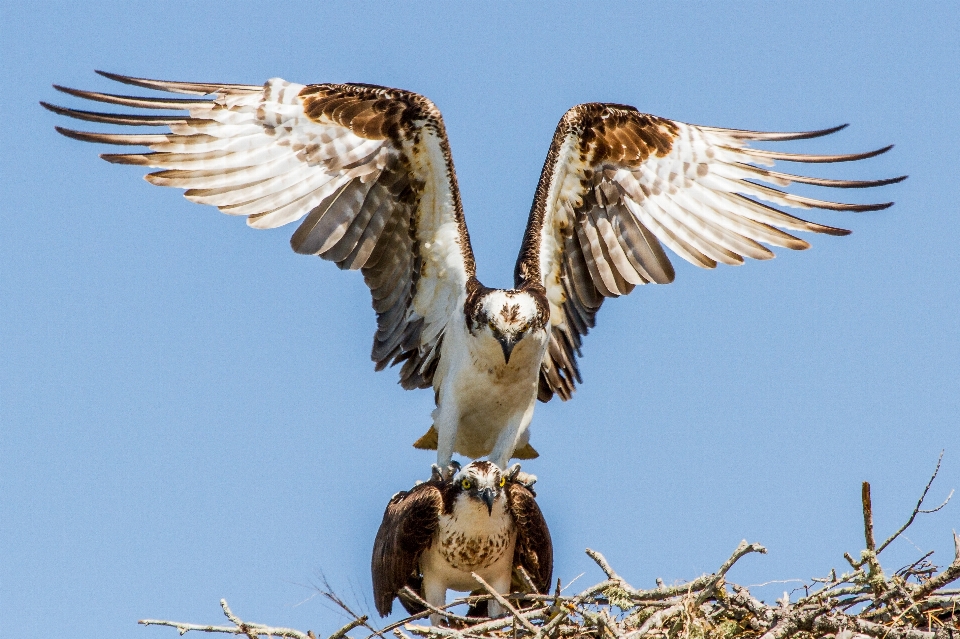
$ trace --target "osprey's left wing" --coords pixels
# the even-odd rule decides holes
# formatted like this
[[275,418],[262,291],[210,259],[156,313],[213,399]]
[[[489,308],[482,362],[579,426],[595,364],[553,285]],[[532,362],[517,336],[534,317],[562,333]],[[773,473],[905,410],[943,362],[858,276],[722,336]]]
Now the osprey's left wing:
[[273,78],[261,86],[157,81],[101,73],[111,79],[149,89],[200,96],[186,99],[124,96],[55,87],[76,97],[125,107],[188,111],[186,115],[151,115],[81,111],[43,104],[58,114],[88,121],[117,125],[169,127],[169,133],[149,134],[94,133],[58,128],[65,136],[89,142],[150,147],[151,153],[102,155],[111,162],[163,169],[146,177],[152,184],[185,188],[187,199],[216,206],[224,213],[246,217],[249,226],[268,229],[300,221],[290,240],[295,252],[319,255],[345,269],[361,269],[372,295],[378,321],[372,356],[378,369],[404,361],[400,379],[405,388],[429,387],[439,353],[439,343],[446,323],[462,303],[468,278],[474,274],[474,263],[442,118],[431,101],[415,93],[367,85],[345,84],[300,85]]
[[[417,485],[411,490],[398,493],[390,501],[385,511],[374,545],[371,566],[375,605],[382,617],[390,614],[393,600],[404,587],[410,585],[415,592],[419,590],[419,560],[421,555],[430,545],[439,525],[439,516],[443,506],[443,499],[437,481],[431,481]],[[412,615],[420,612],[415,603],[401,597],[401,602]]]
[[548,593],[551,584],[553,563],[552,540],[545,520],[532,492],[520,482],[508,481],[505,488],[509,509],[514,519],[517,535],[513,565],[522,566],[529,575],[540,593]]
[[760,183],[783,186],[800,183],[839,188],[873,187],[900,181],[906,177],[871,181],[830,180],[786,174],[755,165],[771,166],[774,160],[820,163],[851,161],[873,157],[891,148],[851,155],[800,155],[747,148],[747,141],[778,141],[819,137],[844,127],[803,133],[769,133],[696,126],[644,114],[627,105],[591,103],[574,107],[561,118],[544,165],[515,272],[516,286],[530,280],[544,285],[551,307],[552,337],[541,369],[539,398],[547,402],[555,393],[568,400],[580,378],[576,362],[581,342],[604,298],[628,294],[637,284],[672,282],[675,273],[663,245],[698,267],[713,268],[719,263],[742,264],[745,257],[763,260],[775,256],[764,244],[793,249],[808,249],[808,243],[780,229],[846,235],[849,231],[803,220],[779,210],[775,206],[851,211],[877,211],[893,204],[843,204],[794,195]]

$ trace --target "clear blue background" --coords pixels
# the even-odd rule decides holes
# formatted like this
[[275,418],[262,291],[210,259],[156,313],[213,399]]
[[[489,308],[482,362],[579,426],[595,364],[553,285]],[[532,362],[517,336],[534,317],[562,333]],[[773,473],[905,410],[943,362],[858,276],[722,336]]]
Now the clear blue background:
[[[289,228],[264,233],[143,181],[138,168],[111,166],[95,157],[103,149],[62,138],[52,127],[69,123],[37,106],[40,99],[79,106],[49,84],[129,92],[91,73],[94,68],[163,79],[258,83],[277,75],[296,82],[357,81],[404,87],[432,97],[445,115],[482,282],[508,286],[528,209],[554,126],[566,108],[583,101],[615,101],[691,123],[773,130],[815,129],[850,121],[850,128],[828,139],[782,145],[797,152],[855,152],[895,143],[892,153],[854,165],[800,167],[828,177],[879,178],[909,173],[909,181],[867,193],[832,192],[851,201],[897,201],[892,210],[863,214],[813,212],[814,219],[855,230],[850,238],[810,237],[812,250],[708,272],[677,261],[677,280],[606,304],[584,346],[583,385],[572,402],[539,405],[532,427],[540,501],[554,533],[557,576],[585,587],[602,577],[582,549],[598,548],[634,586],[691,578],[716,568],[743,537],[766,544],[770,554],[745,558],[730,576],[743,585],[824,574],[861,548],[860,480],[872,480],[879,537],[904,522],[942,447],[947,451],[934,503],[960,482],[960,354],[957,253],[960,152],[960,10],[955,3],[593,3],[529,6],[400,3],[18,3],[0,4],[0,207],[0,617],[4,636],[175,637],[174,630],[137,628],[139,617],[218,623],[221,596],[245,619],[329,633],[344,622],[313,589],[323,575],[359,611],[372,613],[368,564],[373,537],[388,497],[426,475],[434,455],[409,446],[428,427],[432,393],[401,391],[394,371],[376,374],[368,357],[375,320],[360,277],[288,249]],[[949,563],[960,506],[923,519],[889,551],[891,569],[935,548],[941,564]],[[775,584],[757,591],[769,599],[798,584]]]

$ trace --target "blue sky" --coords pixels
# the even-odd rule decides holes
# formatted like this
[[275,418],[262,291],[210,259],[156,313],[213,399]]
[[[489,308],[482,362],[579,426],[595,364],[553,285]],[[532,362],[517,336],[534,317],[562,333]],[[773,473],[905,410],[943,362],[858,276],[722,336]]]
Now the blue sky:
[[[909,174],[909,181],[867,193],[839,193],[853,201],[897,201],[891,210],[862,214],[815,212],[815,220],[854,229],[849,238],[811,237],[812,250],[707,272],[677,261],[676,283],[643,288],[605,305],[584,347],[583,384],[573,401],[537,406],[531,440],[543,456],[524,467],[540,476],[539,500],[554,534],[557,576],[585,587],[602,577],[582,549],[599,549],[634,586],[691,578],[718,567],[742,538],[764,543],[770,554],[745,558],[730,577],[743,585],[824,574],[862,547],[858,483],[872,481],[879,536],[905,521],[942,448],[947,450],[933,502],[960,485],[960,273],[957,269],[960,11],[954,3],[597,3],[470,7],[452,4],[179,2],[78,4],[5,2],[0,8],[0,109],[0,192],[5,220],[0,243],[0,614],[9,636],[36,636],[68,628],[72,637],[174,637],[174,630],[135,627],[139,617],[218,622],[221,596],[245,619],[329,633],[343,622],[313,590],[321,575],[360,611],[372,612],[368,565],[374,535],[388,497],[427,475],[433,455],[409,447],[429,424],[432,393],[401,391],[394,371],[375,374],[368,355],[375,321],[361,277],[289,251],[289,229],[262,232],[143,181],[138,168],[111,166],[95,157],[101,149],[56,136],[52,126],[65,123],[36,105],[39,99],[77,105],[49,84],[117,91],[92,69],[168,79],[258,83],[276,75],[295,82],[359,81],[403,87],[430,96],[444,112],[482,282],[508,286],[526,215],[553,129],[566,108],[583,101],[617,101],[666,117],[705,125],[800,131],[849,122],[851,127],[827,139],[788,143],[796,152],[855,152],[896,143],[891,153],[859,164],[810,168],[818,176],[867,179]],[[931,549],[948,564],[959,505],[919,522],[887,552],[893,569]],[[792,584],[757,590],[771,598]]]

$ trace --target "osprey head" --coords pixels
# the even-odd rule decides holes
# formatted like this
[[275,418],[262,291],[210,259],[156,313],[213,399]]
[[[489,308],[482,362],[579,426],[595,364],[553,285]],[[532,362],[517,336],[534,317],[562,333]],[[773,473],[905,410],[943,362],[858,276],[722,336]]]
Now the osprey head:
[[510,356],[515,346],[529,333],[543,328],[548,320],[547,306],[526,290],[489,290],[478,300],[471,318],[473,326],[482,330],[488,330],[501,345],[506,363],[509,363]]
[[487,507],[488,514],[492,515],[493,504],[503,495],[506,478],[499,468],[492,462],[483,460],[471,462],[454,475],[453,482],[457,490],[469,499],[480,501]]

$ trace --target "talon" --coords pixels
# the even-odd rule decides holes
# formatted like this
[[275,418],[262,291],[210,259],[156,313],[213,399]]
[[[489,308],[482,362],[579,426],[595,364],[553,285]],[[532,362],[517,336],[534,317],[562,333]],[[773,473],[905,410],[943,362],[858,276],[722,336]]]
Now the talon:
[[443,481],[443,474],[440,468],[436,463],[431,466],[431,476],[430,481]]

